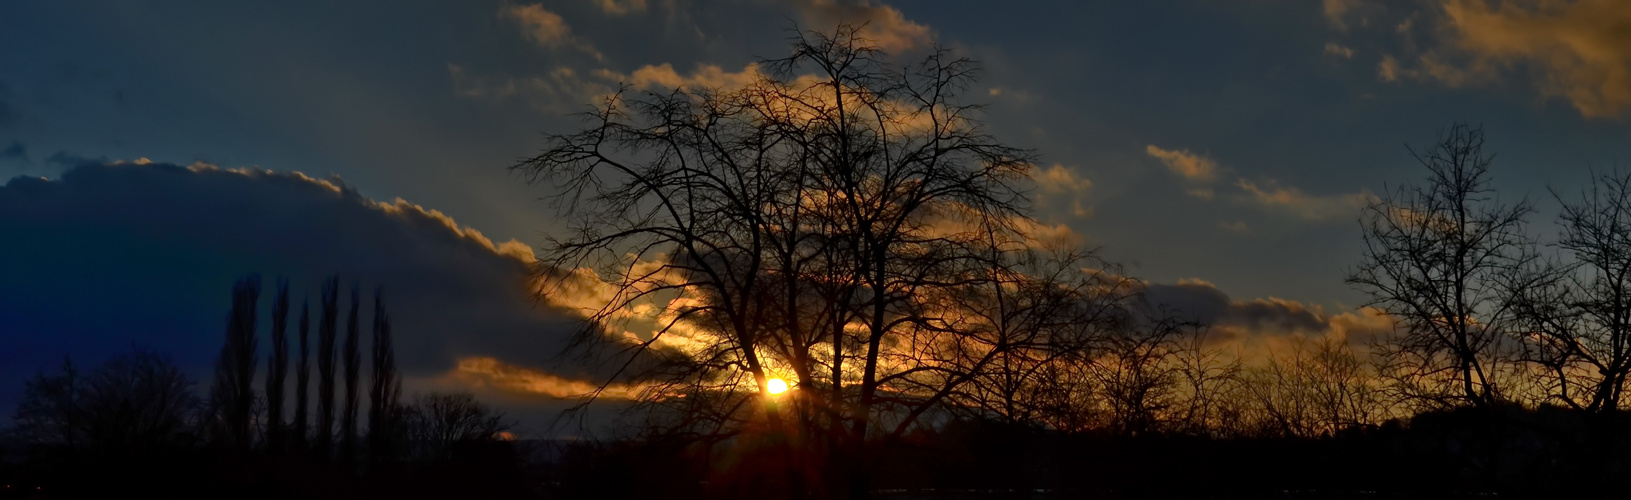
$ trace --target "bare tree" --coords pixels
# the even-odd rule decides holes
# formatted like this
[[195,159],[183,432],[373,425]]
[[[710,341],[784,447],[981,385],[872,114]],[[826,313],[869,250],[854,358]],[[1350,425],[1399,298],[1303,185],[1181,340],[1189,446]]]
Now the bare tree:
[[504,434],[512,425],[504,420],[504,414],[477,400],[469,393],[429,393],[416,396],[412,405],[405,409],[405,430],[416,455],[421,458],[435,460],[451,459],[456,446],[465,443],[493,441],[504,438]]
[[1382,375],[1394,381],[1392,388],[1414,403],[1437,407],[1459,405],[1488,406],[1507,401],[1505,379],[1512,376],[1518,350],[1510,335],[1517,315],[1515,290],[1524,289],[1522,270],[1537,258],[1523,227],[1525,217],[1534,211],[1525,200],[1509,206],[1496,198],[1489,184],[1491,156],[1484,154],[1482,130],[1456,123],[1430,149],[1412,154],[1429,172],[1426,186],[1402,188],[1367,207],[1362,218],[1365,248],[1363,261],[1346,279],[1371,296],[1370,304],[1399,319],[1404,329],[1376,347],[1389,364]]
[[225,444],[240,451],[247,451],[252,444],[255,394],[252,386],[256,370],[256,313],[260,282],[256,274],[235,283],[232,295],[232,308],[229,315],[224,344],[216,363],[216,379],[211,391],[211,403],[217,413],[217,424],[221,426],[221,438]]
[[46,375],[42,370],[25,382],[23,394],[13,415],[12,426],[7,433],[24,443],[32,445],[53,445],[73,447],[82,444],[84,433],[80,405],[85,392],[85,381],[69,359],[65,358],[59,375]]
[[1522,288],[1524,301],[1520,303],[1528,334],[1522,339],[1529,350],[1528,359],[1541,366],[1547,400],[1590,412],[1612,413],[1620,409],[1627,376],[1631,371],[1631,173],[1614,172],[1592,176],[1593,183],[1572,203],[1553,193],[1563,207],[1559,220],[1563,231],[1556,245],[1569,260],[1538,268],[1535,282],[1545,285]]
[[37,374],[26,383],[8,434],[30,445],[93,449],[105,452],[140,454],[152,452],[159,447],[189,444],[201,408],[191,380],[167,358],[147,351],[136,350],[113,357],[84,376],[65,359],[60,375]]

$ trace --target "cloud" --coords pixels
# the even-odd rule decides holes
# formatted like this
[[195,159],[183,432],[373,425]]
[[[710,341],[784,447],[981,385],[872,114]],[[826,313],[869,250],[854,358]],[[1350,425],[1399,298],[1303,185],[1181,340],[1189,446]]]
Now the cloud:
[[[596,380],[591,369],[551,361],[582,323],[577,313],[535,300],[532,255],[527,245],[514,241],[498,242],[440,212],[401,200],[373,201],[338,181],[255,168],[225,169],[200,163],[190,166],[150,163],[79,164],[55,180],[18,176],[0,188],[0,231],[8,240],[0,249],[0,316],[8,346],[0,351],[0,404],[6,403],[24,375],[71,354],[76,361],[94,362],[133,343],[170,353],[195,376],[204,377],[217,350],[233,281],[254,271],[263,275],[262,307],[270,302],[277,277],[289,278],[295,316],[303,303],[315,302],[322,278],[338,273],[345,288],[360,285],[365,296],[379,285],[395,327],[397,354],[404,377],[416,380],[456,371],[464,358],[483,357],[568,380]],[[263,312],[261,332],[269,331],[269,314]]]
[[590,43],[572,34],[571,29],[560,15],[542,8],[539,3],[529,5],[508,5],[500,11],[500,16],[514,19],[520,24],[528,38],[552,49],[568,48],[578,50],[591,55],[598,59],[604,58]]
[[605,13],[615,15],[623,15],[635,12],[643,12],[647,10],[647,0],[594,0],[595,5],[601,8]]
[[29,158],[26,146],[19,141],[13,141],[4,148],[0,148],[0,159],[17,159],[26,162]]
[[1393,55],[1384,55],[1377,68],[1378,80],[1391,83],[1398,81],[1402,71],[1398,60]]
[[1331,26],[1341,30],[1346,30],[1345,18],[1349,12],[1354,10],[1361,4],[1360,0],[1322,0],[1322,11],[1328,22]]
[[1148,145],[1145,150],[1148,155],[1159,160],[1172,171],[1189,180],[1209,182],[1216,179],[1217,171],[1217,166],[1216,162],[1206,157],[1194,154],[1187,150],[1168,150],[1152,145]]
[[1355,217],[1360,209],[1376,201],[1376,197],[1366,189],[1357,193],[1323,196],[1308,195],[1296,187],[1282,186],[1271,180],[1262,185],[1240,178],[1236,185],[1249,195],[1251,200],[1263,206],[1287,211],[1305,219],[1314,220],[1325,220]]
[[1446,0],[1436,14],[1439,31],[1437,40],[1426,50],[1412,56],[1408,67],[1390,56],[1379,67],[1379,79],[1392,82],[1402,77],[1441,83],[1452,88],[1497,82],[1510,73],[1527,73],[1544,96],[1567,99],[1585,118],[1619,118],[1631,113],[1631,27],[1631,3],[1618,0],[1584,0],[1569,2],[1554,0],[1504,0],[1493,2],[1482,0]]
[[604,80],[624,83],[636,89],[657,90],[669,90],[680,88],[733,90],[745,87],[761,77],[757,64],[748,64],[740,72],[729,72],[716,65],[700,64],[688,75],[680,75],[669,62],[658,65],[646,65],[627,75],[603,69],[595,72],[596,76]]
[[1049,168],[1036,170],[1035,181],[1043,191],[1055,193],[1066,192],[1084,192],[1092,186],[1092,182],[1079,174],[1072,168],[1059,164],[1055,164]]
[[1334,42],[1328,42],[1324,47],[1324,54],[1340,57],[1347,59],[1351,59],[1355,52],[1353,49]]
[[1183,279],[1174,284],[1145,284],[1145,297],[1154,305],[1182,319],[1210,324],[1214,346],[1226,344],[1247,348],[1273,345],[1272,339],[1294,336],[1314,337],[1323,336],[1344,340],[1356,347],[1366,346],[1370,340],[1392,332],[1395,320],[1380,310],[1366,307],[1329,315],[1321,306],[1310,306],[1296,301],[1271,297],[1248,300],[1234,300],[1212,283],[1197,279]]
[[573,398],[587,396],[592,394],[605,398],[630,399],[639,391],[623,384],[600,385],[580,380],[564,378],[558,375],[523,366],[509,364],[492,357],[474,356],[460,359],[453,376],[473,386],[492,386],[502,390],[561,398]]
[[800,0],[796,7],[804,24],[817,29],[829,29],[842,23],[863,24],[860,35],[879,48],[889,52],[900,52],[929,45],[932,37],[930,29],[926,26],[907,20],[901,12],[893,7],[865,0],[856,1],[838,0]]

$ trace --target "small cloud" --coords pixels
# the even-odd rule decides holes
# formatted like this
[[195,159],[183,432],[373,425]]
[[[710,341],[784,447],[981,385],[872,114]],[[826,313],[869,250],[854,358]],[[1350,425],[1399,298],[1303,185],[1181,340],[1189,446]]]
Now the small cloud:
[[17,159],[27,162],[29,158],[26,146],[18,141],[14,141],[0,151],[0,158]]
[[1305,219],[1314,220],[1328,220],[1355,216],[1361,208],[1375,201],[1376,197],[1367,190],[1362,190],[1358,193],[1327,196],[1314,196],[1306,194],[1296,187],[1282,186],[1271,180],[1262,185],[1240,178],[1236,184],[1255,201],[1261,205],[1289,211]]
[[514,18],[523,28],[527,37],[552,49],[570,48],[584,52],[598,59],[604,58],[590,43],[573,35],[571,29],[560,15],[544,9],[538,4],[530,5],[509,5],[499,12],[502,17]]
[[1194,154],[1187,150],[1166,150],[1153,145],[1147,145],[1146,153],[1162,162],[1172,171],[1190,180],[1209,182],[1216,179],[1217,163],[1206,157]]
[[1398,81],[1401,73],[1401,69],[1398,61],[1393,55],[1384,55],[1377,68],[1378,80],[1391,83]]
[[1248,228],[1245,222],[1240,220],[1237,220],[1232,222],[1228,221],[1223,221],[1218,224],[1220,228],[1228,231],[1241,232],[1246,231]]
[[761,75],[756,64],[749,63],[739,72],[727,71],[716,65],[700,64],[691,73],[684,75],[677,72],[669,62],[658,65],[646,65],[627,75],[622,74],[603,69],[595,72],[595,76],[604,80],[620,82],[639,89],[670,90],[678,88],[737,89],[748,86]]
[[1352,48],[1347,47],[1334,42],[1327,42],[1324,47],[1324,53],[1328,55],[1341,57],[1345,59],[1351,59],[1355,52]]
[[53,164],[68,167],[75,167],[83,165],[98,165],[108,163],[107,157],[87,157],[71,154],[64,151],[57,151],[44,161],[48,164]]
[[802,0],[797,3],[798,10],[806,25],[827,27],[841,24],[862,25],[860,35],[879,48],[889,52],[898,52],[928,45],[931,39],[929,27],[908,20],[897,8],[866,0],[853,1],[843,0]]
[[1322,6],[1323,14],[1330,26],[1340,31],[1348,31],[1348,23],[1352,17],[1361,16],[1359,24],[1364,25],[1367,21],[1361,13],[1369,7],[1363,0],[1322,0]]
[[1091,181],[1077,173],[1074,169],[1066,167],[1061,164],[1056,164],[1046,169],[1038,170],[1035,180],[1044,192],[1082,192],[1088,190],[1092,185]]
[[595,4],[608,14],[617,15],[623,15],[635,12],[643,12],[647,10],[647,0],[594,0]]

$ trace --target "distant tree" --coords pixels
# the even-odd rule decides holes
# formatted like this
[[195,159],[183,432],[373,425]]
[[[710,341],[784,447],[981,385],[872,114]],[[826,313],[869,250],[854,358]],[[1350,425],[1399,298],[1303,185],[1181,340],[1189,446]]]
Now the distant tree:
[[500,440],[511,425],[505,421],[504,414],[475,399],[470,393],[432,393],[416,395],[412,404],[405,411],[405,431],[416,456],[423,459],[444,460],[452,458],[456,446],[462,443]]
[[1412,153],[1429,174],[1426,186],[1401,188],[1365,208],[1362,221],[1365,248],[1361,263],[1346,279],[1371,297],[1369,303],[1401,321],[1402,330],[1381,340],[1376,352],[1389,363],[1381,374],[1394,382],[1391,387],[1412,402],[1430,407],[1466,405],[1489,406],[1509,400],[1505,392],[1519,353],[1510,335],[1517,319],[1517,290],[1525,289],[1520,271],[1538,258],[1522,228],[1533,209],[1526,200],[1508,206],[1496,197],[1490,182],[1491,155],[1485,155],[1483,130],[1456,123],[1429,149]]
[[222,431],[221,438],[226,445],[241,451],[247,451],[252,444],[255,394],[252,387],[256,369],[256,313],[260,284],[258,275],[252,275],[234,284],[232,308],[228,318],[224,344],[216,363],[216,378],[211,393],[211,403],[215,410],[217,422]]
[[70,360],[65,357],[59,375],[49,375],[39,371],[25,383],[23,394],[14,413],[9,434],[26,444],[35,445],[59,445],[73,447],[83,443],[84,434],[80,400],[85,396],[85,382]]
[[38,373],[26,383],[9,434],[29,445],[93,449],[107,452],[141,454],[159,447],[188,444],[200,406],[192,381],[168,358],[147,351],[136,350],[114,357],[83,377],[68,360],[63,363],[61,374]]
[[318,363],[319,371],[318,394],[318,413],[317,426],[314,430],[315,451],[323,460],[331,456],[335,423],[335,354],[336,330],[338,318],[338,276],[332,276],[323,284],[321,322],[319,326],[319,344]]
[[267,411],[267,424],[268,446],[273,453],[281,453],[285,445],[284,401],[289,359],[287,332],[287,319],[289,308],[287,279],[279,278],[277,285],[277,292],[272,307],[271,353],[269,355],[265,394]]
[[359,341],[359,320],[360,296],[359,285],[353,284],[350,306],[347,321],[347,334],[344,345],[345,395],[342,417],[342,438],[340,452],[342,464],[352,464],[356,458],[358,426],[359,394],[358,388],[361,364]]
[[369,423],[368,429],[369,453],[377,461],[392,459],[396,455],[395,445],[399,441],[401,413],[400,393],[401,386],[396,369],[390,322],[383,303],[383,288],[376,288],[375,297],[373,327]]
[[295,396],[296,404],[292,434],[294,438],[293,442],[295,450],[303,451],[307,449],[309,430],[309,394],[308,390],[310,374],[309,354],[309,301],[303,301],[300,317],[299,327],[299,351],[298,372],[296,378],[296,392]]

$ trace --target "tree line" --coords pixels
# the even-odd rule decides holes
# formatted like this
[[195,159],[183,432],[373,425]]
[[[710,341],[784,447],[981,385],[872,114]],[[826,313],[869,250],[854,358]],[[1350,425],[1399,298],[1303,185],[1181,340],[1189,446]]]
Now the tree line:
[[[222,347],[214,366],[214,380],[204,395],[195,390],[196,383],[165,355],[139,348],[116,356],[85,373],[66,358],[57,374],[39,373],[28,380],[4,440],[25,453],[41,482],[79,467],[111,467],[132,470],[124,476],[142,486],[156,477],[181,476],[180,483],[198,487],[220,479],[230,493],[257,481],[272,491],[318,494],[332,491],[289,489],[289,483],[300,484],[332,477],[342,481],[416,463],[449,463],[506,437],[511,424],[502,414],[466,393],[424,393],[404,401],[394,351],[391,320],[380,287],[374,293],[366,382],[364,373],[361,284],[353,284],[341,331],[341,288],[338,275],[323,280],[316,312],[316,346],[311,345],[313,315],[308,303],[302,304],[292,333],[288,280],[279,279],[270,306],[270,343],[264,375],[259,372],[261,338],[257,331],[261,284],[257,274],[235,282]],[[96,485],[69,485],[66,489],[83,493],[99,491]],[[511,466],[516,458],[500,451],[499,462]],[[196,470],[160,470],[184,464]],[[362,407],[362,391],[367,390],[367,414]],[[294,392],[288,395],[292,363]]]
[[[624,89],[600,101],[576,132],[550,136],[547,147],[512,168],[551,188],[556,206],[574,224],[539,253],[546,295],[598,290],[607,298],[568,350],[611,370],[607,383],[634,388],[632,417],[647,439],[680,441],[702,459],[755,448],[782,467],[771,473],[786,496],[867,497],[880,469],[877,447],[961,421],[994,421],[1067,433],[1154,434],[1229,438],[1316,438],[1371,431],[1416,415],[1467,408],[1539,408],[1550,405],[1606,415],[1617,414],[1631,353],[1631,175],[1598,175],[1583,199],[1564,203],[1563,234],[1549,255],[1523,225],[1534,210],[1527,200],[1508,205],[1492,191],[1481,129],[1458,124],[1414,155],[1428,171],[1427,183],[1386,193],[1361,213],[1365,254],[1348,278],[1395,327],[1368,346],[1331,338],[1295,339],[1288,351],[1252,363],[1207,341],[1212,328],[1150,299],[1144,284],[1090,250],[1039,238],[1025,183],[1034,175],[1035,152],[1003,144],[983,129],[979,105],[965,101],[979,68],[940,48],[904,66],[871,45],[857,25],[793,34],[790,56],[763,61],[753,82],[739,88]],[[1593,441],[1613,449],[1625,434],[1612,415],[1591,424]],[[1484,456],[1470,459],[1481,475],[1499,470]],[[1603,464],[1625,458],[1605,448]]]

